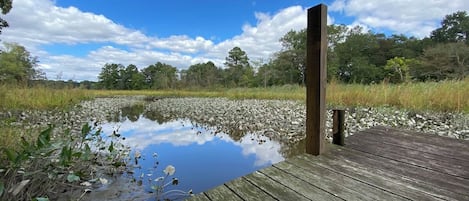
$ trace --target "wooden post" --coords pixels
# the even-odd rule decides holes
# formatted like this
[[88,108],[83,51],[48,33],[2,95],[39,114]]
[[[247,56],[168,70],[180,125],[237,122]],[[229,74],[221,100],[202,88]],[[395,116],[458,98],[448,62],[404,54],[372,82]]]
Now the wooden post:
[[344,125],[345,111],[343,110],[334,109],[333,112],[333,138],[332,143],[337,145],[344,146],[344,137],[345,139],[344,132]]
[[308,10],[307,38],[306,79],[306,153],[317,155],[321,154],[324,150],[325,118],[325,98],[326,84],[327,34],[327,8],[323,3],[309,9]]

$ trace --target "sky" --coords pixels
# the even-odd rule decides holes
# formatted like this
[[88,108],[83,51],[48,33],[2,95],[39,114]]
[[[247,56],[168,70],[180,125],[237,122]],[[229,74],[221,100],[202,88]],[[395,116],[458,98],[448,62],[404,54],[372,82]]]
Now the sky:
[[438,28],[444,16],[459,11],[469,11],[469,1],[463,0],[282,0],[137,0],[13,0],[13,7],[10,12],[3,16],[11,26],[3,29],[0,38],[2,42],[17,43],[25,47],[32,55],[38,58],[38,68],[45,72],[48,79],[55,80],[97,81],[102,68],[106,63],[133,64],[141,69],[158,62],[166,63],[183,70],[194,64],[210,61],[214,62],[218,67],[222,67],[229,50],[236,46],[245,51],[253,64],[269,62],[275,52],[280,51],[282,47],[279,39],[290,30],[300,30],[306,27],[306,9],[321,3],[328,5],[328,24],[344,24],[348,26],[360,25],[376,33],[399,34],[421,38],[428,36],[432,30]]

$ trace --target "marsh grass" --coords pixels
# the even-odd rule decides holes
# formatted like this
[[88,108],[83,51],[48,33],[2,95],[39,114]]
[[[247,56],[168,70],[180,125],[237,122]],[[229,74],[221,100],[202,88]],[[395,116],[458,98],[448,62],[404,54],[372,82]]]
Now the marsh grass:
[[0,110],[27,110],[34,109],[43,110],[54,109],[58,108],[62,109],[75,104],[82,100],[89,99],[94,95],[85,90],[77,89],[52,89],[44,87],[35,87],[33,88],[19,87],[8,85],[0,85]]
[[[372,85],[329,83],[327,88],[326,95],[327,102],[329,106],[341,106],[345,107],[362,106],[373,107],[390,106],[404,109],[417,110],[424,110],[444,112],[460,112],[469,113],[469,77],[461,81],[426,82],[397,84],[391,84],[384,82]],[[97,97],[122,96],[132,96],[139,95],[159,97],[226,97],[230,99],[266,99],[297,100],[304,101],[306,97],[304,86],[291,85],[262,88],[240,88],[226,89],[222,88],[207,90],[209,89],[202,89],[198,90],[194,89],[188,90],[184,89],[172,90],[140,90],[136,91],[120,90],[114,90],[50,89],[42,87],[28,88],[8,87],[10,86],[0,86],[0,110],[14,110],[37,109],[43,110],[52,109],[63,109],[80,101]]]
[[364,85],[354,84],[346,85],[334,83],[329,84],[327,94],[327,102],[332,105],[347,106],[360,106],[373,107],[390,106],[398,108],[421,111],[458,112],[469,113],[469,78],[462,81],[450,81],[422,83],[390,84],[384,82],[376,85]]

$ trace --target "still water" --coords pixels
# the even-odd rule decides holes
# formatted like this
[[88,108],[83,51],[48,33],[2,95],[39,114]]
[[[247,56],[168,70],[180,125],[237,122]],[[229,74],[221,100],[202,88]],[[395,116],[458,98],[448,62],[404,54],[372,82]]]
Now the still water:
[[177,186],[170,185],[165,191],[176,189],[188,192],[190,188],[196,194],[210,189],[236,178],[281,161],[285,159],[285,150],[280,143],[264,136],[247,133],[240,134],[216,133],[213,129],[202,126],[188,119],[161,119],[159,114],[151,113],[143,113],[143,107],[122,108],[118,116],[102,125],[103,133],[111,133],[116,130],[125,138],[124,143],[132,147],[134,155],[138,151],[142,156],[136,165],[133,176],[137,180],[141,179],[146,192],[152,191],[150,181],[142,177],[153,179],[164,175],[163,170],[169,165],[174,166],[176,171],[167,181],[174,177],[179,181]]

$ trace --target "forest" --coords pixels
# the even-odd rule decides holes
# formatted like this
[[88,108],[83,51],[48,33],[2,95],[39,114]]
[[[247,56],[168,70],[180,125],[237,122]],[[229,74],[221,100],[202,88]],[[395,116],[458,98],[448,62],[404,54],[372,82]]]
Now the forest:
[[[217,66],[210,61],[193,65],[183,70],[178,67],[156,61],[155,63],[146,67],[138,67],[132,64],[126,66],[115,63],[108,63],[103,66],[96,82],[88,81],[77,82],[72,80],[66,81],[47,80],[45,74],[37,69],[38,58],[33,56],[20,44],[10,43],[4,43],[4,49],[0,53],[0,83],[14,83],[22,85],[44,85],[54,87],[80,87],[90,89],[107,89],[130,90],[153,89],[212,88],[264,87],[287,85],[303,85],[305,79],[304,74],[306,63],[306,29],[298,31],[292,30],[279,39],[283,48],[266,61],[256,61],[250,60],[246,52],[239,47],[234,47],[228,52],[223,66]],[[430,36],[421,39],[404,35],[388,35],[366,31],[361,26],[351,27],[344,25],[328,25],[328,35],[327,80],[342,83],[350,83],[359,84],[420,82],[464,79],[469,74],[469,17],[466,11],[459,11],[446,16],[441,22],[441,26],[431,32]]]

